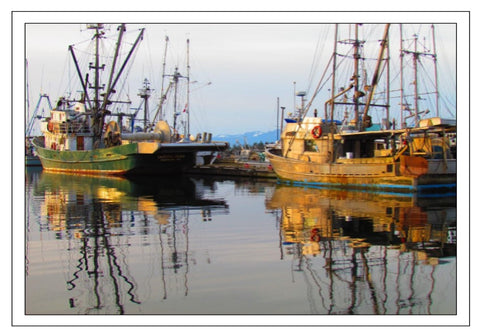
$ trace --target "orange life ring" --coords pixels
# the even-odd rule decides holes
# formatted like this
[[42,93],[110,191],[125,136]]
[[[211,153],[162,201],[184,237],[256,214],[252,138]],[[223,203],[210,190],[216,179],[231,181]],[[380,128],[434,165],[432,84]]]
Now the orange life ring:
[[322,134],[322,130],[320,125],[318,125],[314,127],[311,132],[313,137],[316,139],[318,139]]
[[53,130],[53,124],[50,120],[47,125],[47,130],[50,132],[54,131]]

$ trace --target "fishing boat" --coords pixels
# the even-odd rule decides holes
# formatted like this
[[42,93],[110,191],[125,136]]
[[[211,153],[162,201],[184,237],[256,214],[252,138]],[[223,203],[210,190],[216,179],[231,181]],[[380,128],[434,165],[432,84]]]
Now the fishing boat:
[[[121,122],[126,113],[112,113],[110,104],[120,102],[115,94],[119,80],[143,37],[144,29],[142,28],[128,52],[121,52],[121,47],[126,30],[125,24],[119,25],[116,45],[109,70],[108,80],[106,84],[100,85],[101,73],[107,67],[100,63],[99,46],[100,40],[106,38],[104,24],[93,24],[86,27],[93,32],[94,50],[94,61],[90,63],[89,70],[93,70],[93,76],[82,73],[73,45],[69,48],[82,88],[80,99],[60,98],[48,117],[40,124],[43,136],[34,138],[32,143],[44,169],[48,171],[89,174],[129,175],[144,174],[178,174],[195,165],[198,151],[215,153],[228,147],[228,143],[211,141],[211,136],[198,137],[193,141],[187,136],[181,138],[175,134],[165,120],[158,120],[151,131],[136,132],[126,131]],[[117,115],[117,121],[110,119]],[[126,55],[122,61],[120,55]]]
[[[361,41],[357,37],[352,41],[355,65],[349,85],[335,90],[335,60],[338,53],[335,46],[333,57],[332,96],[326,101],[324,117],[319,117],[316,109],[312,118],[306,116],[313,101],[305,105],[305,92],[298,93],[302,100],[298,115],[287,119],[280,140],[277,144],[266,149],[266,155],[280,181],[286,183],[354,189],[363,189],[402,192],[433,192],[456,188],[456,158],[452,148],[451,138],[456,136],[456,121],[438,117],[419,119],[418,98],[417,92],[415,98],[415,124],[411,127],[406,127],[402,121],[402,128],[396,130],[386,118],[386,126],[382,129],[372,127],[372,117],[369,113],[369,108],[373,106],[389,108],[389,104],[373,104],[374,93],[386,60],[385,53],[388,43],[389,23],[384,30],[372,80],[361,89],[358,61],[362,58],[359,53]],[[346,112],[343,120],[335,120],[334,107],[341,104],[354,107],[353,118],[349,118]],[[353,90],[353,100],[349,98],[346,93]],[[414,54],[417,58],[420,53],[415,50]]]

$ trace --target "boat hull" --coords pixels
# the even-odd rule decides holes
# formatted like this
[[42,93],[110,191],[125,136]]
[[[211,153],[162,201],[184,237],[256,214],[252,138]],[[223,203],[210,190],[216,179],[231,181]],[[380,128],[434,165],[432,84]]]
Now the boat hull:
[[[318,163],[282,157],[275,150],[267,149],[266,154],[279,180],[284,183],[295,185],[305,185],[323,187],[333,187],[345,189],[370,190],[378,190],[404,193],[421,192],[437,192],[456,189],[456,167],[451,165],[439,171],[432,172],[427,160],[425,160],[428,166],[420,168],[416,166],[412,169],[405,169],[406,162],[396,162],[391,158],[359,159],[344,160],[337,163]],[[417,173],[420,169],[422,173]]]
[[48,171],[87,174],[124,175],[151,174],[159,175],[166,174],[179,174],[194,165],[195,161],[195,157],[193,152],[180,152],[162,151],[162,147],[158,146],[145,146],[140,143],[131,143],[113,147],[82,151],[61,151],[46,149],[35,143],[37,154],[41,161],[43,168]]

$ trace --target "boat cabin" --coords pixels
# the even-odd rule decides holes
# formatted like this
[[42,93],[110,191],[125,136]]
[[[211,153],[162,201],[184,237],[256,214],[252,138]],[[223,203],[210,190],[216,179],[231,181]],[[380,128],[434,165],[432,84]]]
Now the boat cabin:
[[41,129],[45,137],[45,148],[62,151],[75,150],[88,150],[93,148],[93,137],[90,129],[89,120],[85,112],[85,105],[81,103],[76,103],[73,107],[73,109],[67,109],[63,110],[57,109],[51,110],[50,117],[41,123]]
[[348,131],[339,133],[335,123],[326,123],[321,118],[307,117],[301,123],[295,122],[287,123],[282,135],[282,153],[284,157],[313,162],[321,163],[334,162],[338,159],[380,158],[391,157],[403,149],[402,153],[410,155],[436,159],[448,159],[452,158],[450,138],[441,129],[434,129],[430,126],[416,129],[415,133],[409,133],[404,130],[390,130],[355,132]]

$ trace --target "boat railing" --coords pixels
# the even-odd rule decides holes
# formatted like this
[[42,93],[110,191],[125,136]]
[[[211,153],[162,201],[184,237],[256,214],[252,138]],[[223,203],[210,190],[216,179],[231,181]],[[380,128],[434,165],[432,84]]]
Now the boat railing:
[[65,123],[55,123],[53,126],[53,133],[69,134],[86,133],[90,133],[90,127],[86,123],[80,122],[71,122]]

